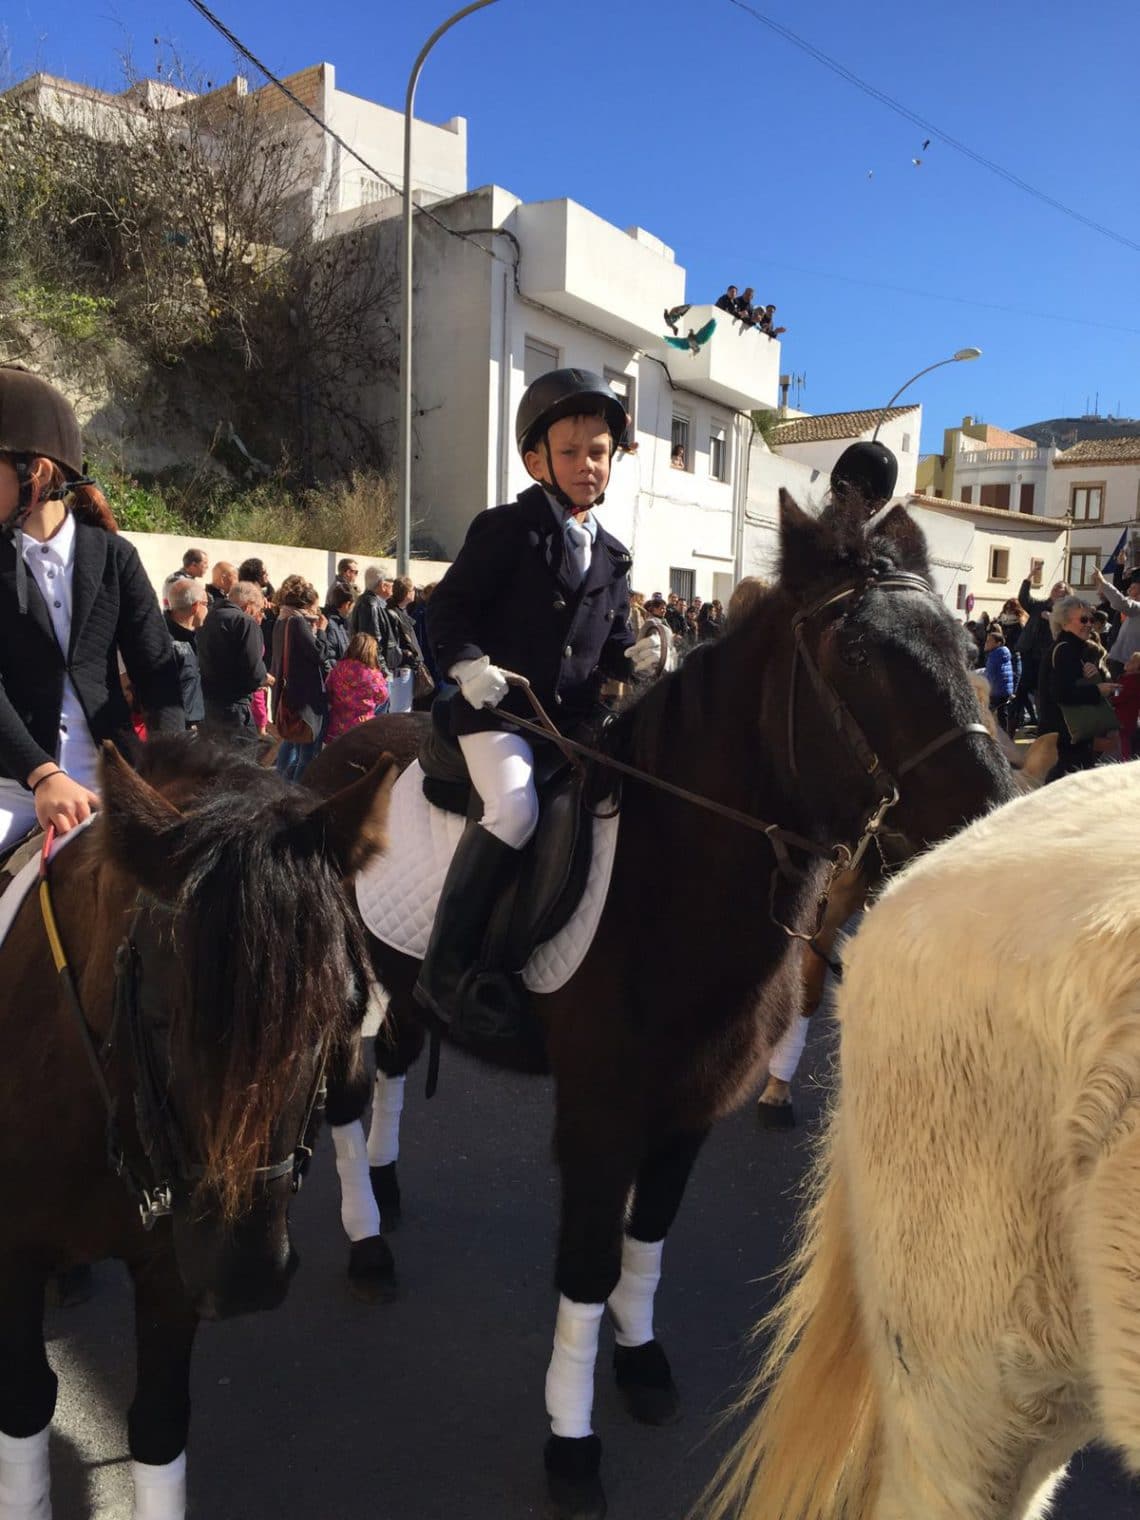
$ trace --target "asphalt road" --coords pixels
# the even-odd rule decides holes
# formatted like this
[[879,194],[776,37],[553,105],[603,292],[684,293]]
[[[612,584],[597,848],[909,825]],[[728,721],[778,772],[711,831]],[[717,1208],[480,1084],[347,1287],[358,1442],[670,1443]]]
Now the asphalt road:
[[[398,1303],[377,1309],[360,1306],[347,1295],[332,1150],[326,1139],[292,1217],[302,1266],[282,1311],[201,1329],[195,1360],[190,1468],[191,1513],[199,1520],[518,1520],[542,1514],[543,1384],[556,1305],[550,1278],[557,1183],[549,1157],[549,1092],[546,1082],[486,1073],[445,1052],[440,1093],[427,1105],[419,1082],[410,1081],[401,1166],[405,1223],[393,1239],[404,1292]],[[785,1254],[810,1131],[820,1115],[821,1085],[811,1070],[798,1089],[804,1125],[790,1133],[759,1132],[749,1111],[720,1126],[703,1154],[667,1250],[656,1323],[687,1405],[682,1423],[662,1431],[633,1425],[615,1396],[609,1372],[610,1340],[604,1332],[595,1413],[612,1520],[682,1520],[729,1440],[718,1418],[751,1362],[742,1339],[770,1299],[767,1278]],[[126,1275],[107,1263],[97,1269],[97,1295],[86,1305],[49,1316],[50,1354],[62,1381],[53,1452],[55,1520],[131,1520],[124,1423],[134,1366]],[[1079,1456],[1054,1520],[1120,1520],[1140,1513],[1140,1490],[1129,1486],[1109,1457]],[[828,1065],[823,1028],[810,1054],[816,1074]]]

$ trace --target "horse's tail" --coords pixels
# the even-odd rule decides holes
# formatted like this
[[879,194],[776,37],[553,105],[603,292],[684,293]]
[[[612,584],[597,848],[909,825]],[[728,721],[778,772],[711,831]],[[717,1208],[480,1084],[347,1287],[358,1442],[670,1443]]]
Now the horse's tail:
[[756,1335],[771,1337],[761,1368],[742,1397],[740,1408],[751,1405],[766,1392],[766,1399],[740,1441],[722,1465],[699,1512],[703,1520],[823,1520],[869,1520],[879,1487],[880,1409],[856,1291],[854,1246],[848,1213],[848,1186],[837,1160],[838,1124],[834,1118],[817,1173],[818,1187],[803,1240],[788,1269],[788,1288],[778,1305],[757,1328]]

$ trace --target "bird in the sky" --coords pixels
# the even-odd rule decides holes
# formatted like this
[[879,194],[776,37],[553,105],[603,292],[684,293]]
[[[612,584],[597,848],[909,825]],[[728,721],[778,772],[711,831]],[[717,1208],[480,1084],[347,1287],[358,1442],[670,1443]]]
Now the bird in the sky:
[[925,139],[922,145],[922,151],[924,152],[928,149],[930,145],[931,139]]
[[923,160],[919,157],[912,157],[912,164],[917,167],[922,165]]
[[670,346],[680,350],[686,350],[696,355],[712,335],[717,325],[715,318],[711,318],[698,332],[690,328],[686,337],[666,337],[665,342]]
[[674,336],[678,336],[679,330],[677,324],[690,308],[690,304],[683,304],[664,309],[664,321]]

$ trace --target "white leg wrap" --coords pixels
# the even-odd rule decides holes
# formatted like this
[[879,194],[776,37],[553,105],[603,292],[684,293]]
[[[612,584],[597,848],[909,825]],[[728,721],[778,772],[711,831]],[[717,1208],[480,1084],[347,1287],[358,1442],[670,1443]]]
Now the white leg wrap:
[[552,1355],[545,1382],[546,1405],[554,1435],[576,1439],[592,1434],[592,1410],[595,1366],[601,1321],[605,1305],[574,1302],[562,1295],[559,1302]]
[[341,1189],[341,1217],[343,1227],[350,1241],[354,1242],[380,1234],[380,1216],[370,1183],[368,1158],[363,1129],[359,1120],[348,1124],[331,1128]]
[[398,1160],[400,1123],[404,1102],[406,1077],[388,1077],[377,1071],[374,1088],[371,1124],[368,1137],[367,1155],[370,1166],[386,1166]]
[[49,1427],[30,1437],[18,1438],[0,1433],[0,1520],[51,1520],[49,1456]]
[[186,1453],[184,1452],[166,1465],[153,1465],[132,1461],[131,1466],[134,1489],[134,1506],[132,1520],[184,1520],[186,1513]]
[[788,1083],[794,1078],[805,1046],[810,1019],[798,1014],[793,1016],[786,1031],[773,1049],[768,1065],[769,1075]]
[[626,1235],[623,1242],[621,1278],[607,1303],[615,1324],[615,1338],[618,1345],[624,1347],[638,1347],[654,1339],[653,1320],[654,1297],[661,1275],[661,1261],[664,1242],[643,1242]]

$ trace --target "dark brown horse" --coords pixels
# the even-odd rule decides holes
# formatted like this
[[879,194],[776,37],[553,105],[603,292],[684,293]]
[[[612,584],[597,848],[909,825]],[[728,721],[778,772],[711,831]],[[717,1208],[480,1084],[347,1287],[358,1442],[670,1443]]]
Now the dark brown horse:
[[[51,904],[68,973],[58,974],[37,892],[26,897],[0,950],[0,1492],[19,1517],[48,1515],[47,1431],[56,1403],[56,1379],[45,1356],[42,1326],[45,1279],[60,1267],[117,1256],[127,1263],[135,1288],[138,1381],[128,1421],[138,1512],[170,1520],[183,1514],[191,1348],[198,1320],[279,1305],[296,1264],[288,1236],[287,1207],[312,1140],[323,1067],[342,1095],[351,1093],[367,987],[366,952],[343,880],[381,844],[393,771],[382,765],[325,803],[286,785],[272,773],[201,741],[178,739],[148,745],[141,775],[130,771],[109,746],[104,758],[103,812],[47,867]],[[368,1090],[357,1082],[360,1112]]]
[[[622,716],[626,754],[646,772],[800,836],[797,846],[641,783],[626,781],[613,877],[597,935],[580,969],[560,992],[533,999],[556,1089],[555,1146],[563,1184],[556,1278],[561,1299],[546,1393],[553,1431],[544,1453],[552,1514],[577,1519],[604,1514],[599,1445],[589,1420],[599,1325],[607,1301],[616,1324],[616,1380],[636,1418],[663,1424],[679,1411],[669,1364],[651,1329],[662,1244],[710,1124],[745,1100],[799,996],[800,954],[781,925],[802,928],[814,919],[825,856],[839,843],[852,848],[884,809],[894,838],[915,850],[1012,795],[1009,764],[981,727],[956,624],[930,591],[923,536],[900,508],[870,532],[861,513],[831,509],[813,519],[786,497],[781,502],[782,579],[724,640],[703,646]],[[376,1043],[381,1087],[405,1071],[423,1045],[422,1017],[411,996],[419,964],[372,941],[373,964],[390,995],[388,1023]],[[409,748],[398,719],[380,719],[324,752],[305,779],[324,791],[336,786],[382,749]],[[692,890],[670,894],[668,865],[680,861]]]

